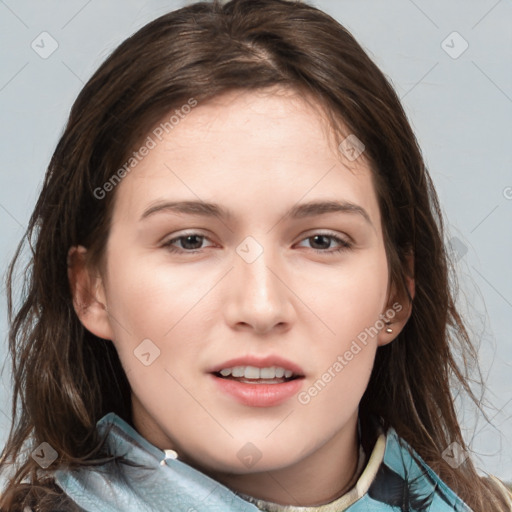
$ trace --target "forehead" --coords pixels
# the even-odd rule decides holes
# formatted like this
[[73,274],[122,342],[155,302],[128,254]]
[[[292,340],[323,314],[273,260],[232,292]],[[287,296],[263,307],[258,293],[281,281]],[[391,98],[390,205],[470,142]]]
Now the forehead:
[[[280,149],[283,157],[290,158],[292,151],[297,153],[297,147],[306,144],[308,151],[323,151],[328,144],[331,151],[335,153],[337,144],[335,136],[324,118],[322,106],[311,97],[300,95],[296,90],[275,88],[262,90],[248,91],[247,90],[226,92],[197,106],[194,110],[164,135],[165,140],[163,146],[170,151],[177,152],[181,149],[189,149],[198,143],[219,145],[223,147],[230,146],[231,151],[222,155],[225,160],[230,157],[243,158],[243,152],[249,152],[260,147],[267,149]],[[272,158],[278,157],[279,150],[270,154]],[[240,146],[234,145],[238,141]]]
[[202,200],[224,205],[231,211],[262,213],[263,207],[270,209],[284,203],[289,206],[303,199],[309,201],[316,198],[341,199],[360,204],[367,210],[375,225],[379,225],[379,214],[370,167],[363,154],[355,160],[348,159],[338,146],[343,138],[332,131],[319,104],[292,91],[238,91],[227,93],[196,106],[186,114],[182,114],[176,124],[166,123],[174,112],[168,113],[148,136],[154,146],[117,187],[116,209],[125,215],[141,213],[149,202],[159,199],[182,200]]

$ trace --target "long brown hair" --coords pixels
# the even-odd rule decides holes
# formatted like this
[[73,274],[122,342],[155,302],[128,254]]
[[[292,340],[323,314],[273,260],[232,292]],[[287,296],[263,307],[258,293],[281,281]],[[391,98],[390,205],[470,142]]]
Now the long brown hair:
[[[343,126],[364,142],[379,200],[391,282],[404,291],[408,252],[413,252],[416,288],[411,317],[399,336],[391,343],[378,349],[371,379],[360,405],[361,418],[376,414],[397,431],[465,502],[478,512],[511,510],[491,480],[480,477],[470,459],[454,469],[440,455],[454,441],[467,450],[456,415],[452,390],[453,381],[481,408],[470,386],[468,368],[475,366],[477,354],[452,298],[453,268],[445,248],[442,216],[435,191],[416,140],[394,89],[349,32],[330,16],[305,3],[282,0],[233,0],[226,4],[216,1],[196,3],[159,17],[122,43],[105,61],[81,91],[72,108],[64,132],[51,159],[40,194],[26,232],[9,267],[7,277],[10,350],[14,381],[11,431],[0,462],[4,475],[14,467],[0,504],[2,510],[11,511],[38,504],[38,510],[51,510],[59,500],[59,490],[29,454],[42,442],[47,442],[59,453],[54,465],[73,467],[94,464],[107,456],[95,431],[96,422],[111,410],[131,424],[130,386],[111,341],[99,339],[83,327],[74,310],[67,274],[67,250],[75,245],[87,246],[91,266],[102,263],[116,191],[110,191],[100,198],[97,192],[127,160],[132,151],[165,114],[194,98],[200,103],[233,89],[255,90],[279,85],[309,94],[329,112],[332,125],[340,134]],[[33,252],[25,273],[21,306],[14,308],[14,274],[26,241]]]

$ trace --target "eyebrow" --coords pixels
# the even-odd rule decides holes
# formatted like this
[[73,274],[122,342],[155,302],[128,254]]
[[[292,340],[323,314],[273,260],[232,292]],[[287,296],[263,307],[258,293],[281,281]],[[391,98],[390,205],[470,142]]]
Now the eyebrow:
[[[166,212],[182,214],[197,215],[228,220],[233,219],[235,215],[230,210],[226,209],[215,203],[209,203],[201,201],[160,201],[153,204],[143,212],[140,221],[141,221],[157,213],[162,213]],[[362,207],[354,203],[346,201],[313,201],[294,206],[285,213],[285,217],[290,217],[294,219],[298,219],[333,213],[346,213],[359,215],[363,217],[367,223],[373,227],[373,224],[367,211]]]

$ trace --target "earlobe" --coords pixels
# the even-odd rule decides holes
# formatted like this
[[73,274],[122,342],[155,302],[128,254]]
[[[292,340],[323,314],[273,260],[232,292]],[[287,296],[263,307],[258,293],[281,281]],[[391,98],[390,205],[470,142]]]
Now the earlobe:
[[104,286],[101,277],[93,272],[94,271],[87,266],[85,257],[87,250],[84,246],[74,246],[69,249],[68,254],[68,266],[67,271],[73,305],[78,318],[85,328],[98,337],[111,340],[113,339],[113,332],[109,321],[109,317],[106,305]]
[[406,255],[408,267],[405,277],[406,283],[406,289],[401,290],[401,293],[397,293],[395,284],[393,283],[387,310],[383,313],[384,327],[379,331],[377,344],[380,346],[386,345],[394,340],[402,330],[411,316],[415,291],[414,264],[414,258],[412,252]]

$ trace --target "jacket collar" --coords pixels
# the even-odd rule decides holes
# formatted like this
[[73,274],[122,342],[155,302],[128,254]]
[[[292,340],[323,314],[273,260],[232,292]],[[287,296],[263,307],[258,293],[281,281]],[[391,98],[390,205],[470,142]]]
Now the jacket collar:
[[110,463],[99,466],[68,470],[55,470],[54,475],[55,481],[73,501],[88,512],[143,512],[166,511],[189,510],[219,512],[259,512],[258,508],[239,497],[227,487],[178,459],[165,459],[165,465],[159,464],[165,458],[165,452],[149,442],[126,422],[114,413],[109,413],[98,421],[97,428],[100,435],[107,434],[105,447],[111,455],[122,455],[130,462],[146,466],[148,470],[121,463],[117,465]]
[[[73,501],[88,512],[140,512],[190,510],[197,512],[261,512],[255,505],[250,503],[222,484],[178,459],[165,459],[165,463],[161,465],[166,453],[149,442],[126,422],[114,413],[109,413],[97,422],[98,434],[106,436],[106,448],[110,454],[124,457],[130,464],[145,465],[147,469],[121,463],[108,463],[98,466],[90,466],[77,469],[59,469],[54,472],[55,481]],[[381,465],[367,492],[345,510],[349,512],[367,511],[369,506],[381,503],[379,510],[396,510],[395,505],[401,507],[404,493],[414,498],[414,492],[429,507],[416,510],[432,510],[472,512],[440,479],[408,444],[398,436],[391,426],[381,439],[385,446]],[[390,484],[401,490],[398,496],[390,496]]]

